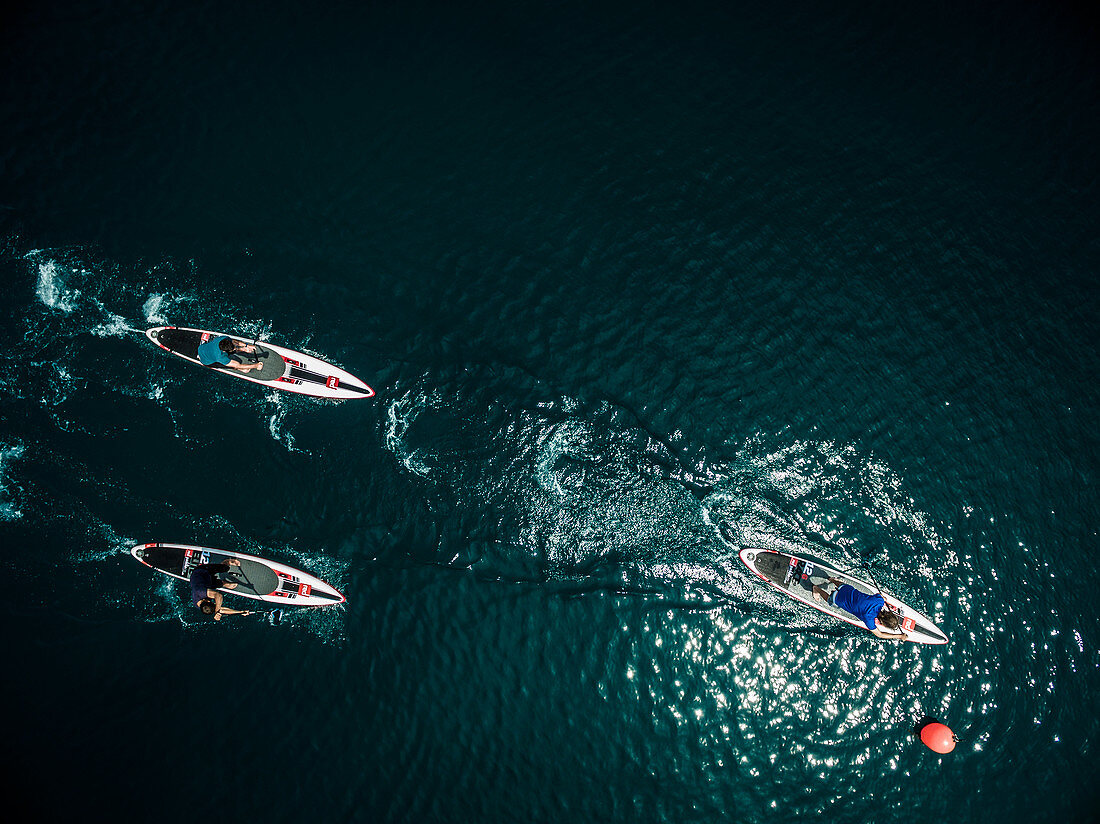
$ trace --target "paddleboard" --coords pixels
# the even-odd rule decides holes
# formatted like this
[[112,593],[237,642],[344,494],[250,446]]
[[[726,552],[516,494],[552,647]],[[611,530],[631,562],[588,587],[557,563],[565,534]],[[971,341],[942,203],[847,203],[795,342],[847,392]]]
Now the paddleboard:
[[232,557],[240,560],[240,566],[231,566],[229,572],[219,573],[218,577],[229,583],[238,583],[234,589],[218,588],[221,592],[286,606],[325,606],[345,602],[345,597],[333,587],[311,574],[277,562],[242,553],[205,547],[158,542],[139,544],[130,550],[133,557],[145,565],[166,575],[188,582],[195,567],[204,563],[219,564]]
[[[813,608],[866,630],[866,626],[860,619],[837,607],[814,598],[812,586],[825,586],[831,576],[867,594],[875,594],[879,591],[874,585],[842,572],[811,556],[764,549],[742,548],[739,554],[741,560],[749,569],[770,586]],[[888,593],[882,592],[886,606],[898,614],[909,641],[923,644],[940,645],[948,643],[948,638],[928,617]]]
[[[374,390],[359,379],[342,369],[313,356],[266,342],[255,342],[256,353],[239,353],[238,357],[245,363],[263,362],[263,369],[244,372],[219,365],[204,368],[215,369],[252,382],[291,392],[322,398],[335,399],[369,398],[375,394]],[[254,343],[250,337],[183,327],[163,326],[147,329],[145,335],[162,349],[203,367],[198,358],[198,347],[209,340],[225,335],[248,343]]]

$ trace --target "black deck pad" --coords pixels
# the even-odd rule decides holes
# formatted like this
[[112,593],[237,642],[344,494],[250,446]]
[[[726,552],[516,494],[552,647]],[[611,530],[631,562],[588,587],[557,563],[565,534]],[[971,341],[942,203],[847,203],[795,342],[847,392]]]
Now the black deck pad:
[[219,577],[228,583],[238,583],[237,587],[232,591],[238,593],[250,593],[260,595],[268,595],[274,592],[278,585],[278,576],[267,566],[252,560],[242,558],[240,567],[231,567],[229,572],[220,574]]
[[257,344],[255,353],[239,353],[238,356],[244,364],[259,362],[263,364],[263,369],[243,373],[252,378],[267,381],[274,380],[282,376],[285,372],[286,365],[281,356],[275,352]]
[[202,332],[177,329],[162,329],[157,334],[157,341],[172,351],[193,359],[198,359],[198,347],[201,342]]
[[181,550],[158,547],[146,548],[142,554],[145,561],[154,568],[179,575],[182,571],[184,556]]
[[784,579],[788,565],[789,560],[788,556],[762,552],[756,555],[755,565],[759,572],[778,584],[783,585]]

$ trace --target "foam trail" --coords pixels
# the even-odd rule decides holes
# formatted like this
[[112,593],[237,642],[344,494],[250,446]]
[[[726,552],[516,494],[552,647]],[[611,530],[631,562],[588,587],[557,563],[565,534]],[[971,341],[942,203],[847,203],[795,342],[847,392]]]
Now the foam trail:
[[25,450],[22,444],[0,445],[0,521],[13,521],[22,517],[22,511],[9,497],[8,481],[9,477],[9,467],[11,463],[22,458]]
[[404,467],[415,475],[426,478],[431,474],[431,468],[422,460],[418,459],[416,450],[410,448],[406,442],[406,436],[411,425],[422,412],[441,403],[441,398],[438,391],[429,392],[421,387],[409,391],[389,404],[386,410],[387,420],[384,437],[385,445]]
[[147,321],[156,324],[163,324],[167,323],[165,316],[161,314],[163,309],[166,296],[158,293],[154,293],[147,298],[143,305],[142,310]]
[[50,308],[70,315],[76,307],[80,292],[67,287],[59,265],[54,260],[38,263],[38,278],[36,288],[36,295],[42,303]]
[[91,328],[92,334],[98,337],[122,337],[128,332],[141,332],[141,330],[136,330],[128,325],[126,319],[114,313],[108,313],[109,316],[107,320]]
[[295,447],[295,439],[292,433],[286,428],[286,421],[289,399],[279,392],[272,391],[265,394],[264,398],[271,406],[273,410],[268,419],[268,428],[273,440],[284,445],[289,452],[303,452]]
[[80,290],[70,285],[68,279],[70,275],[87,276],[94,274],[90,269],[68,266],[55,260],[40,260],[41,251],[37,250],[24,256],[37,264],[36,295],[40,302],[48,308],[70,316],[83,304],[90,306],[102,319],[90,328],[91,333],[98,337],[122,337],[129,332],[144,332],[130,326],[128,320],[121,315],[108,309],[99,299],[92,295],[86,295]]

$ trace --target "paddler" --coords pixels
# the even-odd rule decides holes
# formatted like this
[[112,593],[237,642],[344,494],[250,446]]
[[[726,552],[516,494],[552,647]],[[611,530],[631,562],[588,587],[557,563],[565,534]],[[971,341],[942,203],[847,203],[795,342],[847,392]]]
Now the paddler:
[[197,355],[201,364],[208,366],[221,366],[245,372],[262,369],[264,364],[258,360],[254,363],[246,364],[238,357],[238,353],[256,354],[256,346],[221,334],[199,345]]
[[231,567],[239,567],[241,562],[236,558],[229,558],[226,562],[218,564],[200,564],[191,572],[192,601],[204,615],[213,616],[215,621],[220,621],[223,615],[247,615],[251,612],[223,607],[223,597],[216,587],[231,589],[238,587],[236,582],[225,582],[218,578],[218,574],[229,572]]
[[885,640],[896,641],[908,640],[906,633],[901,629],[898,615],[886,607],[884,599],[881,594],[867,594],[835,578],[828,578],[836,587],[831,593],[821,586],[813,585],[813,596],[820,601],[824,601],[849,613],[862,620],[867,628],[877,637]]

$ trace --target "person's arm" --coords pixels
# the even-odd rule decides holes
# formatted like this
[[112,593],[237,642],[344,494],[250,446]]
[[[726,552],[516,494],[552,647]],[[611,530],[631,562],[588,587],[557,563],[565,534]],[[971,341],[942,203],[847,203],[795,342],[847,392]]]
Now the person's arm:
[[[258,361],[250,364],[244,364],[231,353],[229,367],[235,369],[242,371],[250,371],[263,368],[263,364]],[[237,353],[245,353],[254,354],[257,348],[251,344],[243,344],[243,342],[235,341],[236,347],[234,351]]]
[[222,615],[232,615],[236,614],[245,615],[250,614],[251,611],[247,610],[242,611],[224,607],[222,594],[219,591],[212,594],[215,601],[216,609],[214,616],[215,621],[220,621]]
[[909,640],[907,635],[903,632],[895,633],[886,632],[876,627],[872,632],[877,637],[885,640],[898,641]]
[[219,619],[221,615],[247,615],[251,614],[251,610],[237,610],[224,607],[220,609],[215,617]]

